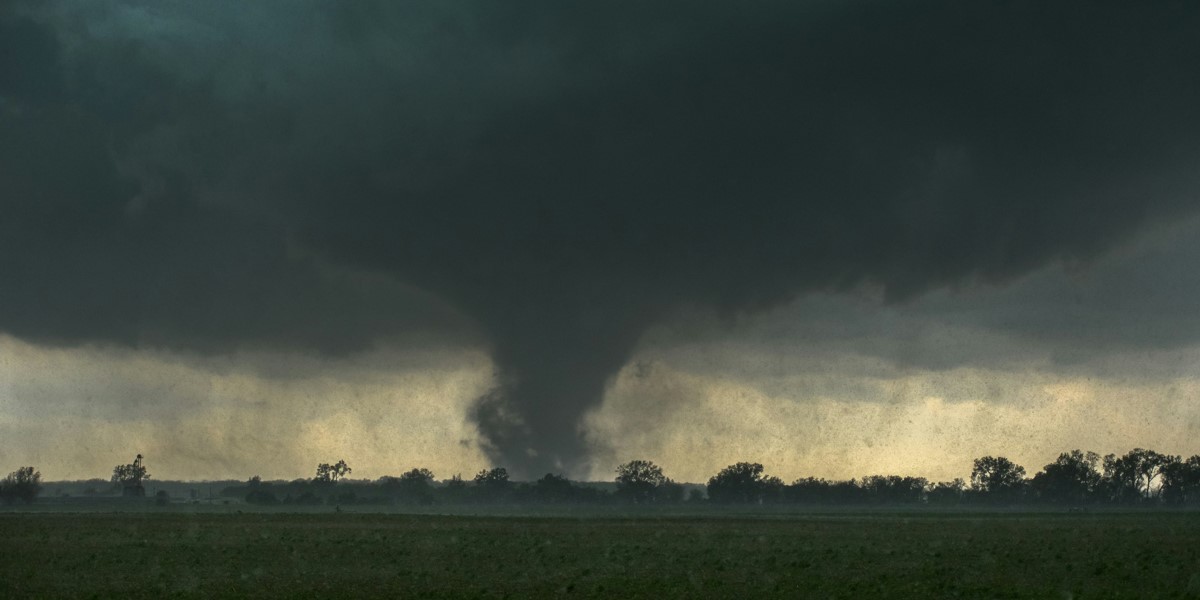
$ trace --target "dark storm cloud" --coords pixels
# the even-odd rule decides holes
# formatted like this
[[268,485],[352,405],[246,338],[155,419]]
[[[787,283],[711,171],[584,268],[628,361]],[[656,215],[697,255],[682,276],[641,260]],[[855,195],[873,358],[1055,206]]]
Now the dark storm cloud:
[[314,261],[376,270],[435,293],[474,318],[492,345],[500,387],[479,403],[476,418],[495,458],[529,471],[579,468],[588,453],[575,429],[648,326],[682,305],[749,311],[810,292],[879,284],[893,301],[960,280],[1003,281],[1053,260],[1085,261],[1154,224],[1194,210],[1200,147],[1199,41],[1200,9],[1189,4],[1042,3],[609,3],[588,7],[558,3],[425,5],[404,3],[129,3],[51,8],[5,19],[1,113],[5,162],[5,220],[3,328],[28,338],[138,341],[149,335],[177,345],[267,342],[349,349],[425,321],[384,293],[327,282]]
[[68,67],[53,29],[29,19],[6,14],[0,22],[0,58],[5,66],[0,84],[0,179],[4,216],[0,222],[1,328],[34,341],[65,343],[94,340],[222,352],[235,343],[276,347],[296,345],[333,353],[366,348],[374,337],[410,331],[453,331],[458,318],[438,301],[390,280],[322,267],[319,261],[290,247],[284,228],[257,214],[222,205],[203,205],[195,191],[204,184],[166,163],[144,162],[121,166],[136,150],[136,140],[158,127],[195,126],[194,137],[219,136],[223,143],[237,143],[235,132],[206,129],[218,110],[202,87],[190,86],[147,63],[135,45],[97,43]]

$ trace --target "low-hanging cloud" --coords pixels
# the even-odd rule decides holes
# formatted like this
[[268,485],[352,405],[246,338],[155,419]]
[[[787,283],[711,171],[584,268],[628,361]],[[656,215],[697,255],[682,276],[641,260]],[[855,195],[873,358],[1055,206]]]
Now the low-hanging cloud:
[[356,477],[372,479],[422,465],[444,478],[484,462],[465,412],[477,396],[490,385],[488,358],[480,352],[431,352],[400,348],[382,348],[342,358],[303,358],[267,353],[202,356],[190,353],[88,347],[56,348],[25,343],[6,336],[0,339],[0,464],[37,464],[49,479],[81,479],[107,476],[114,464],[123,464],[136,454],[145,454],[157,479],[208,479],[247,478],[256,474],[269,479],[311,475],[316,464],[345,458],[354,468]]
[[962,280],[1004,281],[1052,261],[1087,261],[1147,228],[1195,210],[1200,149],[1198,8],[1180,3],[1157,6],[842,2],[724,5],[607,3],[603,6],[296,2],[110,2],[29,4],[0,11],[0,181],[6,218],[0,222],[0,329],[39,343],[96,341],[227,351],[249,344],[348,353],[397,336],[485,336],[497,368],[497,388],[474,406],[474,416],[491,457],[526,473],[585,470],[590,448],[577,430],[648,327],[684,306],[710,306],[730,313],[770,306],[809,292],[878,285],[892,302]]

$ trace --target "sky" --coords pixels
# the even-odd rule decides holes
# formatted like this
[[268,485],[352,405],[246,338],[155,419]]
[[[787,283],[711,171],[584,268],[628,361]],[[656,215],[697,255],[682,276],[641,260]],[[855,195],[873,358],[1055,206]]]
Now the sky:
[[652,459],[677,481],[702,481],[729,463],[754,460],[784,479],[896,473],[942,480],[968,475],[973,457],[1002,453],[1034,472],[1064,451],[1200,453],[1200,273],[1200,78],[1200,7],[1191,3],[770,1],[759,2],[443,3],[292,1],[9,0],[0,14],[0,470],[33,463],[50,480],[102,477],[140,452],[157,479],[310,477],[317,463],[344,459],[365,479],[427,466],[440,478],[499,465],[523,479],[553,472],[602,481],[627,459]]

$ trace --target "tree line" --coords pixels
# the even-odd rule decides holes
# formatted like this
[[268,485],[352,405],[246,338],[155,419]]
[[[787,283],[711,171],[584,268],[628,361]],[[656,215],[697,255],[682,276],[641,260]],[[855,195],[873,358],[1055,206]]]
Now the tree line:
[[[584,503],[672,504],[676,503],[854,505],[886,504],[937,505],[976,504],[1010,505],[1043,504],[1070,506],[1105,505],[1200,505],[1200,454],[1186,459],[1137,447],[1121,456],[1075,450],[1064,452],[1030,478],[1023,467],[1000,455],[975,458],[969,480],[931,482],[921,476],[875,475],[845,481],[806,477],[788,483],[767,473],[761,463],[741,462],[729,465],[711,477],[703,488],[676,483],[652,460],[632,460],[617,467],[612,487],[604,488],[550,473],[532,482],[513,482],[504,467],[485,468],[468,480],[458,475],[439,482],[431,470],[420,468],[370,481],[347,479],[353,470],[345,461],[318,464],[314,477],[284,482],[266,482],[256,475],[241,485],[224,488],[222,496],[262,505],[521,503],[541,504]],[[5,503],[32,502],[41,490],[41,473],[32,467],[22,467],[0,481],[0,497]],[[150,478],[140,453],[132,464],[114,466],[111,482],[124,496],[144,496],[144,482]]]
[[[1045,504],[1069,506],[1106,505],[1200,505],[1200,454],[1187,459],[1138,448],[1120,456],[1073,450],[1062,454],[1030,478],[1023,467],[1000,455],[975,458],[969,478],[934,483],[920,476],[874,475],[848,480],[831,480],[809,477],[788,483],[766,473],[763,464],[751,462],[733,463],[712,476],[702,488],[685,486],[667,477],[661,467],[648,460],[632,460],[616,468],[612,491],[549,473],[533,482],[512,482],[503,466],[483,470],[467,481],[458,475],[438,483],[430,470],[418,467],[398,476],[385,476],[373,482],[352,482],[329,476],[329,465],[320,465],[314,479],[269,484],[253,477],[246,485],[227,488],[225,493],[255,503],[406,503],[417,504],[454,503],[608,503],[661,504],[705,502],[715,504],[799,504],[822,505],[918,504],[937,505],[978,504],[1004,505]],[[341,460],[346,475],[351,471]]]

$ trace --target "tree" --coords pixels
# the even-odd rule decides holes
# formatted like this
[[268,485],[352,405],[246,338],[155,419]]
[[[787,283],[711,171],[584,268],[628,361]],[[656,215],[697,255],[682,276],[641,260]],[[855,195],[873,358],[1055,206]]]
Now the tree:
[[505,467],[496,467],[491,469],[483,469],[475,475],[473,480],[477,486],[493,489],[504,489],[508,488],[510,484],[509,475]]
[[469,492],[466,482],[462,479],[461,474],[456,474],[449,479],[443,481],[442,492],[443,497],[452,502],[457,502],[463,500]]
[[1107,454],[1103,460],[1103,470],[1102,483],[1108,499],[1113,502],[1137,502],[1140,498],[1140,493],[1138,489],[1138,477],[1136,473],[1135,465],[1124,457],[1119,457],[1114,454]]
[[683,502],[685,494],[685,489],[683,485],[676,482],[670,478],[666,478],[654,491],[654,502],[662,504],[673,504]]
[[425,489],[429,488],[435,477],[434,473],[425,468],[413,468],[413,469],[401,475],[398,480],[402,486],[405,485],[416,488]]
[[0,498],[8,505],[18,500],[28,504],[32,503],[42,490],[40,472],[31,466],[22,467],[6,476],[0,483]]
[[790,502],[804,504],[828,503],[832,501],[832,484],[826,480],[812,477],[798,479],[785,488],[785,498]]
[[863,478],[860,485],[867,500],[879,503],[918,503],[925,500],[925,491],[928,486],[928,482],[925,478],[913,477],[874,475]]
[[650,461],[642,460],[634,460],[618,466],[616,470],[617,495],[637,503],[646,503],[654,500],[657,489],[668,481],[660,467]]
[[270,505],[277,504],[279,501],[277,497],[269,488],[269,484],[265,484],[259,475],[255,475],[248,480],[246,488],[247,492],[244,497],[245,502],[249,504]]
[[432,502],[432,486],[435,476],[430,470],[423,468],[414,468],[396,478],[386,478],[384,487],[389,489],[407,501],[422,504],[428,504]]
[[926,494],[927,501],[931,504],[939,504],[944,505],[960,503],[964,495],[965,483],[961,478],[956,478],[948,482],[939,482],[930,486]]
[[132,463],[114,467],[111,481],[122,489],[122,496],[145,497],[143,482],[151,477],[143,463],[144,457],[139,453]]
[[479,499],[486,502],[493,502],[502,500],[508,497],[511,486],[507,470],[503,467],[496,467],[491,469],[483,469],[472,478],[475,484],[473,493]]
[[1122,457],[1111,454],[1104,457],[1104,473],[1103,480],[1113,501],[1139,501],[1153,498],[1155,494],[1154,482],[1162,473],[1163,468],[1172,462],[1177,462],[1179,458],[1160,454],[1152,450],[1135,448]]
[[1200,455],[1194,455],[1185,460],[1173,460],[1162,467],[1162,481],[1161,492],[1164,501],[1176,504],[1194,504],[1200,502]]
[[782,481],[775,477],[763,477],[764,466],[758,463],[740,462],[723,469],[709,480],[706,487],[708,496],[713,502],[724,503],[762,503],[765,499],[776,499],[783,486]]
[[344,460],[340,460],[332,466],[331,473],[332,479],[335,483],[344,478],[352,472],[352,470]]
[[1066,504],[1082,504],[1092,499],[1100,488],[1102,477],[1098,469],[1099,455],[1093,452],[1085,453],[1079,450],[1061,453],[1056,461],[1045,466],[1030,482],[1030,486],[1040,500]]
[[538,501],[554,503],[569,501],[573,495],[574,487],[569,479],[564,476],[548,473],[535,483],[532,489],[534,496]]
[[335,464],[331,465],[327,463],[322,463],[317,466],[316,473],[314,480],[319,483],[330,484],[334,484],[352,472],[352,468],[350,468],[344,460],[340,460]]
[[790,502],[808,504],[846,504],[862,502],[866,496],[866,491],[854,479],[838,481],[832,481],[811,477],[798,479],[783,489],[783,497]]
[[1016,499],[1020,494],[1024,485],[1025,469],[1004,457],[985,456],[974,460],[973,469],[971,475],[971,488],[975,491],[997,501],[1011,501]]

